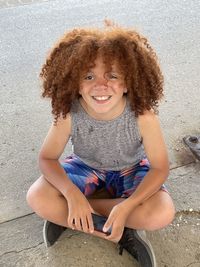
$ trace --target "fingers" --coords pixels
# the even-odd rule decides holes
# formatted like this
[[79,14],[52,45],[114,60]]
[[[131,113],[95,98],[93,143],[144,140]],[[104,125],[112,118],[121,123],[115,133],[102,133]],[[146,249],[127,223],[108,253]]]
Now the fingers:
[[123,225],[117,223],[114,216],[113,217],[111,213],[107,220],[103,228],[103,230],[105,233],[108,232],[109,229],[112,229],[111,234],[107,235],[106,234],[106,239],[116,243],[120,240],[123,233],[124,227]]
[[120,226],[116,227],[113,227],[111,234],[106,236],[106,239],[113,242],[117,243],[121,238],[123,233],[123,230],[124,228]]
[[[68,225],[71,229],[93,234],[98,237],[100,237],[113,242],[117,243],[120,239],[123,233],[123,231],[124,227],[120,225],[116,225],[113,221],[112,218],[109,218],[106,222],[103,228],[103,230],[104,232],[95,231],[94,228],[91,213],[85,217],[83,216],[82,218],[78,217],[73,219],[69,219]],[[111,228],[112,228],[112,232],[108,235],[106,232]]]
[[77,230],[81,231],[82,229],[82,223],[81,218],[77,218],[75,221],[75,226]]
[[88,217],[84,217],[81,219],[82,229],[84,232],[89,233],[87,232],[93,233],[94,231],[93,221],[92,218],[91,213],[86,216]]
[[72,216],[68,216],[68,222],[67,220],[68,226],[68,227],[72,229],[73,231],[75,228],[75,220]]
[[94,232],[94,228],[93,221],[91,213],[87,216],[87,218],[88,228],[90,233],[93,233]]
[[88,232],[93,233],[94,231],[94,227],[92,217],[90,212],[87,216],[85,216],[79,217],[79,216],[72,218],[74,217],[69,217],[68,220],[68,225],[72,230],[76,230],[81,231],[88,233]]
[[112,227],[114,220],[115,219],[111,216],[109,216],[105,224],[104,223],[103,232],[107,233],[105,232],[109,232],[107,231],[110,230]]

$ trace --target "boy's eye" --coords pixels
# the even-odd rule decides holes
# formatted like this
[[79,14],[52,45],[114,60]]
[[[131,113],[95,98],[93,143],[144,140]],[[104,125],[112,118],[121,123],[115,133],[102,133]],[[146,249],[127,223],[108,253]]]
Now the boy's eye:
[[119,77],[117,75],[113,73],[109,73],[108,76],[109,79],[117,79]]
[[95,77],[91,74],[88,74],[83,78],[86,80],[91,80]]

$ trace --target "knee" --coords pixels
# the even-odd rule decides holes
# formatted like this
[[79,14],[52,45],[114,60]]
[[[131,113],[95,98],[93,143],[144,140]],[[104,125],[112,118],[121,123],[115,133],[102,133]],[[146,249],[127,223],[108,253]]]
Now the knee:
[[174,221],[175,213],[175,208],[173,204],[174,203],[172,203],[164,208],[166,209],[162,211],[160,215],[161,215],[160,218],[161,216],[160,223],[160,227],[158,228],[162,228],[165,227],[171,223],[172,223],[173,219]]
[[38,189],[36,187],[34,183],[32,186],[31,184],[31,186],[27,192],[26,196],[26,200],[29,206],[35,211],[35,207],[36,208],[38,203],[39,203],[40,194]]
[[61,196],[61,193],[56,189],[46,180],[44,176],[42,176],[34,182],[29,189],[27,193],[26,198],[28,204],[32,209],[35,212],[41,217],[45,217],[49,210],[50,204],[51,203],[59,197]]
[[172,203],[168,203],[168,205],[164,205],[162,208],[162,209],[157,210],[157,213],[156,211],[151,213],[151,214],[149,217],[149,222],[150,222],[147,227],[149,229],[145,229],[151,231],[161,229],[169,225],[174,220],[175,214],[175,208],[173,203],[171,202]]
[[33,183],[29,189],[26,196],[26,200],[28,204],[32,209],[34,211],[37,213],[39,212],[40,214],[40,210],[44,209],[44,205],[46,197],[46,195],[47,187],[45,191],[45,187],[44,185],[45,181],[44,181],[43,177],[41,177]]

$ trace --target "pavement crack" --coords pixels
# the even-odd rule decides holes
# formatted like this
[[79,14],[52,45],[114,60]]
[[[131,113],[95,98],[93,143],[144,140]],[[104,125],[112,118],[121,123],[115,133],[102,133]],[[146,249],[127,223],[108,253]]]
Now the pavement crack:
[[[40,1],[36,1],[28,0],[26,2],[22,2],[21,0],[16,1],[18,0],[14,1],[0,1],[2,2],[0,8],[1,9],[8,9],[12,8],[23,7],[29,5],[41,4],[40,3]],[[53,0],[43,0],[42,4],[43,3],[50,2]],[[12,3],[9,3],[10,2]]]
[[194,264],[200,263],[199,261],[194,261],[196,262],[192,262],[185,266],[186,267],[192,266]]
[[41,245],[42,244],[44,244],[44,242],[41,242],[36,245],[31,247],[25,248],[21,250],[17,250],[19,251],[15,250],[9,251],[4,253],[0,255],[0,257],[2,257],[9,254],[14,253],[18,254],[24,251],[28,251],[29,250],[37,247]]
[[75,234],[71,234],[66,237],[69,238],[69,239],[75,236],[81,235],[81,233],[73,233]]
[[173,167],[170,168],[170,171],[173,170],[184,167],[190,165],[195,164],[196,161],[191,161],[193,162],[188,162],[190,163],[180,165]]
[[0,222],[0,225],[3,224],[13,221],[23,218],[24,218],[31,215],[35,214],[35,212],[31,212],[33,213],[29,213],[18,217],[13,218],[9,220]]
[[177,216],[182,215],[188,215],[195,216],[200,215],[200,211],[198,210],[192,210],[194,211],[186,210],[180,210],[182,211],[177,211],[176,214]]

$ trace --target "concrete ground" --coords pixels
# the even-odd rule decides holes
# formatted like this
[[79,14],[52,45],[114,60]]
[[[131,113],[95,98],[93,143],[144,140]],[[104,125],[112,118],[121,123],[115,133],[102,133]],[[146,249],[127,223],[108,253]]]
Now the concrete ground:
[[[175,203],[177,212],[174,222],[166,228],[148,234],[155,251],[159,267],[200,267],[200,214],[199,210],[200,196],[200,164],[183,144],[182,139],[187,134],[200,134],[200,74],[200,22],[199,18],[200,4],[199,0],[184,1],[180,0],[174,1],[146,0],[142,1],[123,0],[102,1],[90,0],[59,0],[55,1],[29,0],[0,0],[0,141],[0,184],[0,267],[20,266],[35,267],[46,266],[58,267],[63,266],[72,267],[139,266],[125,251],[123,256],[118,255],[116,246],[110,242],[80,233],[67,230],[54,247],[48,249],[44,246],[42,235],[42,220],[34,214],[26,204],[25,198],[28,188],[39,175],[37,163],[37,157],[39,149],[51,122],[50,108],[48,101],[41,100],[38,79],[38,73],[48,50],[60,35],[67,29],[78,26],[102,25],[103,18],[110,18],[122,25],[135,27],[148,37],[158,54],[165,77],[165,98],[160,107],[160,119],[169,152],[171,172],[167,184]],[[71,148],[67,147],[65,153],[69,153]]]

